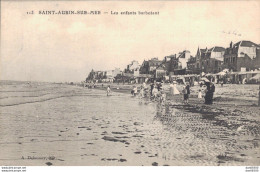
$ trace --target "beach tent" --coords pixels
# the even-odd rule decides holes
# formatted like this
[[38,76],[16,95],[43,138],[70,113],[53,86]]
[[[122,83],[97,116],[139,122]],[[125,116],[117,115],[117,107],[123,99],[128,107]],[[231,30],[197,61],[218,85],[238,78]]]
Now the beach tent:
[[260,74],[259,74],[255,75],[255,76],[250,78],[249,80],[254,80],[259,81],[260,79]]

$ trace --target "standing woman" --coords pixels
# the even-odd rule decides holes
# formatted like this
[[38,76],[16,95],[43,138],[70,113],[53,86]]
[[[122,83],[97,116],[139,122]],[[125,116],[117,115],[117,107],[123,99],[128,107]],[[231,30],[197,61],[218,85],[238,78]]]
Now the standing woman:
[[177,82],[175,81],[173,81],[170,85],[170,94],[172,95],[176,95],[180,94],[180,93],[176,86]]
[[184,99],[183,100],[184,104],[187,104],[188,100],[188,97],[186,85],[184,85],[183,88],[182,92],[184,97],[183,96]]
[[156,84],[152,83],[150,85],[150,97],[154,96],[153,95],[153,93],[152,93],[155,86],[155,85]]
[[189,101],[190,89],[190,85],[188,81],[186,84],[187,96],[186,104],[187,103],[188,105]]
[[209,102],[207,103],[212,104],[213,102],[213,97],[215,90],[215,86],[212,81],[211,83],[210,81],[210,88],[208,92],[209,100]]
[[178,89],[177,88],[177,82],[175,81],[173,81],[173,95],[179,95],[180,93]]
[[142,99],[144,96],[144,89],[143,85],[141,85],[140,92],[139,94]]
[[199,89],[198,94],[198,99],[201,99],[202,98],[202,94],[201,89]]
[[205,98],[205,104],[209,104],[210,100],[209,102],[210,97],[209,99],[210,96],[209,94],[210,92],[209,93],[210,90],[210,82],[205,82],[205,84],[207,88],[205,90],[205,95],[204,100]]

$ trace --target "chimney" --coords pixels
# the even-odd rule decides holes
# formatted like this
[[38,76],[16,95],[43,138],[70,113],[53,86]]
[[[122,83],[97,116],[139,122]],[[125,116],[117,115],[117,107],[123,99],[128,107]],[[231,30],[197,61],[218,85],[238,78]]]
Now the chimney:
[[233,46],[233,44],[231,40],[230,47],[231,49]]

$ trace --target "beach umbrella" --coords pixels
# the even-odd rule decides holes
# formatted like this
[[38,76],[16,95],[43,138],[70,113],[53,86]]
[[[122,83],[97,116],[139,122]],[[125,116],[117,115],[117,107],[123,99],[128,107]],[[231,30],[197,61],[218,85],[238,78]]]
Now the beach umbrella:
[[226,74],[227,73],[223,71],[218,73],[217,74],[217,75],[221,75],[222,76]]
[[200,78],[201,81],[210,82],[206,77],[202,77],[204,78]]
[[253,77],[248,80],[260,80],[260,74],[258,74]]
[[229,69],[223,69],[222,72],[226,72],[225,73],[229,72]]

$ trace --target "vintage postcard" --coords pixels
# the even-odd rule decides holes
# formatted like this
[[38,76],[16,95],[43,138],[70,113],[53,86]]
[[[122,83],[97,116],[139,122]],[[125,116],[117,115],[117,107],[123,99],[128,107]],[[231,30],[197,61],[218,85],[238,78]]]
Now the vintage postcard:
[[258,171],[260,159],[259,148],[260,140],[260,86],[260,1],[102,1],[19,1],[3,0],[1,4],[1,37],[0,82],[0,166],[247,166],[249,171]]

